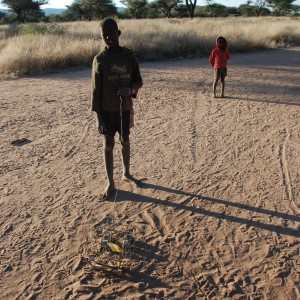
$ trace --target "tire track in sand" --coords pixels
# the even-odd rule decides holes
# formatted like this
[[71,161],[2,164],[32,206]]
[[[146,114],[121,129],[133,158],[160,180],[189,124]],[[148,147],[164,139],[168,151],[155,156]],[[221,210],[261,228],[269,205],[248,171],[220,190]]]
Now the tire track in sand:
[[293,191],[290,176],[289,168],[286,156],[286,145],[289,139],[289,135],[287,135],[284,142],[283,143],[279,145],[278,150],[279,161],[280,167],[282,174],[282,178],[283,184],[285,188],[286,197],[290,202],[293,207],[295,213],[299,213],[297,212],[298,208],[294,202]]

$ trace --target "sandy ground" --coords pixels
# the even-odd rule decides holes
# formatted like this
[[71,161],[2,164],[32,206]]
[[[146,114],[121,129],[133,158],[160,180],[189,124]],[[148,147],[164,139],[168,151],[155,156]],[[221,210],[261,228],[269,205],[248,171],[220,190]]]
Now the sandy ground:
[[[300,48],[283,49],[246,54],[233,54],[229,65],[225,99],[211,97],[212,74],[207,58],[189,59],[140,64],[144,85],[135,104],[135,127],[132,132],[132,173],[143,182],[141,188],[133,187],[128,183],[121,181],[120,143],[115,144],[115,176],[119,192],[109,201],[100,201],[100,195],[106,184],[102,158],[102,140],[97,133],[95,117],[90,110],[90,69],[11,80],[1,81],[1,131],[0,272],[1,299],[282,299],[287,300],[300,299],[299,283],[300,259],[299,255],[300,229],[300,92],[299,84]],[[112,253],[100,245],[104,235],[109,234],[112,242],[122,246],[123,236],[128,231],[136,240],[132,255]],[[23,138],[28,139],[14,145],[10,143]],[[113,215],[114,225],[107,222]],[[105,267],[101,264],[112,265],[116,268]]]

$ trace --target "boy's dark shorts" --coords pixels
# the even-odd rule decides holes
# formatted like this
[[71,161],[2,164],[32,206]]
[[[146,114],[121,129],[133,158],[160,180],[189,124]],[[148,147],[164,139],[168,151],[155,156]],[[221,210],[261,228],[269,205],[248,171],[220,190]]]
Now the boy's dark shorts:
[[113,135],[113,137],[117,131],[121,136],[121,129],[122,131],[122,136],[128,136],[130,133],[130,111],[122,112],[122,129],[121,126],[121,119],[120,112],[108,112],[102,111],[101,114],[105,129],[107,135]]
[[226,67],[222,67],[220,68],[214,69],[215,79],[215,81],[219,80],[221,77],[221,80],[224,80],[227,75],[227,69]]

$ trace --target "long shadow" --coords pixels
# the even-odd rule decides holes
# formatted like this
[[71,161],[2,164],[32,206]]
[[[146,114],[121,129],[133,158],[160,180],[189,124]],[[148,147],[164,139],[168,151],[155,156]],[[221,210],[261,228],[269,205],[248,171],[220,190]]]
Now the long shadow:
[[192,198],[197,198],[201,200],[204,200],[229,206],[247,210],[254,212],[265,214],[286,219],[293,221],[300,222],[300,217],[279,212],[269,210],[261,208],[253,207],[248,205],[237,203],[231,202],[224,200],[208,197],[191,193],[190,193],[183,191],[160,186],[146,183],[143,183],[142,188],[145,189],[151,189],[160,190],[169,193],[173,193],[185,196],[188,196]]
[[224,101],[228,100],[232,100],[249,101],[265,103],[269,103],[283,105],[300,106],[300,101],[294,100],[289,101],[273,100],[262,100],[249,97],[244,97],[244,98],[228,95],[230,96],[224,96],[226,97],[222,98],[217,97],[216,100],[220,99],[220,100]]
[[244,97],[244,98],[228,95],[230,96],[225,96],[225,98],[218,98],[216,99],[221,99],[222,101],[229,100],[234,100],[247,101],[260,102],[269,103],[285,105],[289,105],[300,106],[300,102],[299,100],[297,104],[297,100],[293,100],[296,102],[289,101],[273,100],[262,100],[249,97]]
[[234,207],[275,217],[277,217],[293,221],[300,222],[300,217],[295,216],[284,213],[269,210],[261,208],[258,208],[243,204],[235,203],[224,200],[208,197],[173,189],[151,184],[143,183],[142,185],[142,189],[154,189],[163,191],[169,193],[181,195],[189,197],[184,203],[176,203],[165,200],[158,199],[126,191],[119,190],[117,202],[126,201],[149,203],[170,207],[179,210],[189,211],[195,214],[199,214],[225,220],[232,222],[255,227],[285,235],[300,237],[300,230],[287,227],[282,227],[277,225],[267,224],[242,218],[211,211],[201,208],[193,207],[186,205],[191,199],[196,198],[232,207]]

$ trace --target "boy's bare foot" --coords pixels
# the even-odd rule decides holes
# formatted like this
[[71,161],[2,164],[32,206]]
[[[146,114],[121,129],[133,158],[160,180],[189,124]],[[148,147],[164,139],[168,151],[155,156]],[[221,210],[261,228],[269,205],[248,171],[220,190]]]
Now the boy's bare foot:
[[108,199],[112,193],[113,192],[115,191],[115,187],[114,184],[108,184],[108,185],[104,191],[103,194],[103,199]]
[[217,98],[217,95],[215,94],[213,94],[213,98]]
[[134,185],[135,187],[139,187],[141,186],[141,182],[137,179],[132,176],[133,175],[128,174],[127,175],[123,175],[122,179],[125,181],[129,182],[129,183]]
[[221,98],[225,98],[225,95],[223,94],[222,93]]

